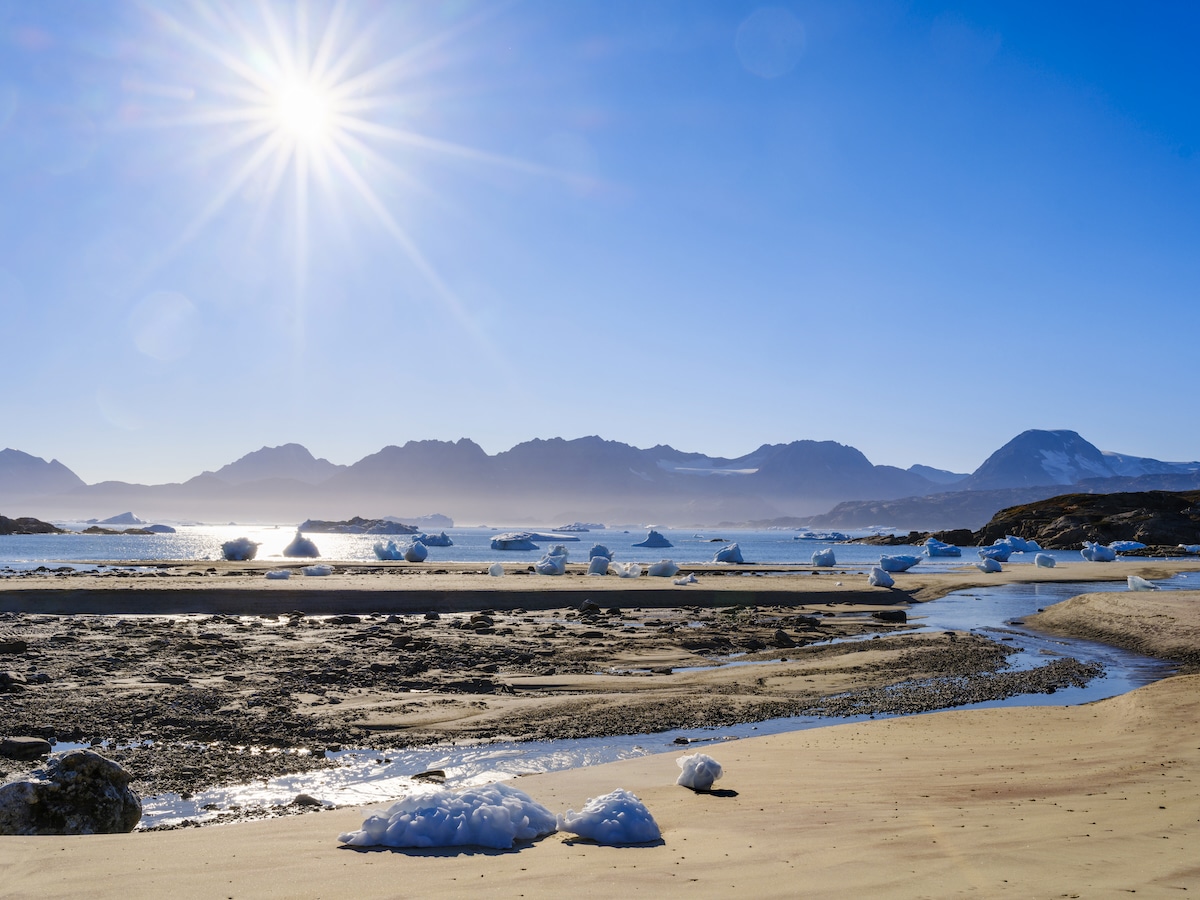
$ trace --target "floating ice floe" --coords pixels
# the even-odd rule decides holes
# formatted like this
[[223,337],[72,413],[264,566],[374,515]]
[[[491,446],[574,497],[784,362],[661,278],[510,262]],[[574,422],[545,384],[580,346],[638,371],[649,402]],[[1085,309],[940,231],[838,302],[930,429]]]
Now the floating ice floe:
[[1138,550],[1146,549],[1147,545],[1139,541],[1128,540],[1124,541],[1113,541],[1108,546],[1116,552],[1125,553],[1134,552]]
[[894,580],[888,572],[879,566],[872,568],[868,576],[868,583],[874,586],[889,588],[894,586]]
[[1085,541],[1081,553],[1084,559],[1091,562],[1108,562],[1115,561],[1116,557],[1116,551],[1109,547],[1104,546],[1098,543]]
[[[1013,552],[1036,552],[1042,549],[1036,540],[1029,539],[1029,540],[1013,535],[1006,535],[1002,542],[1007,544],[1012,548]],[[1002,543],[998,539],[997,544]]]
[[494,577],[502,577],[504,574],[504,566],[500,563],[494,563],[489,567],[488,572],[489,576]]
[[682,771],[676,784],[698,791],[706,791],[710,790],[714,781],[721,778],[723,774],[722,766],[713,758],[701,753],[679,757],[676,761]]
[[331,566],[324,564],[318,564],[302,568],[302,573],[306,576],[328,576],[333,574],[333,570]]
[[836,558],[833,548],[828,548],[816,551],[812,554],[811,563],[813,567],[831,567],[836,565]]
[[657,577],[672,577],[679,571],[679,567],[669,559],[663,559],[656,563],[650,564],[647,569],[647,575]]
[[1053,568],[1056,566],[1056,561],[1054,557],[1046,553],[1037,553],[1034,558],[1034,562],[1036,567]]
[[1131,575],[1127,577],[1127,583],[1129,591],[1154,591],[1159,590],[1159,586],[1146,579],[1136,575]]
[[685,576],[680,578],[674,579],[672,583],[675,585],[682,586],[698,583],[698,580],[694,573],[689,573]]
[[404,559],[409,562],[419,563],[425,561],[428,556],[428,550],[425,544],[419,540],[415,540],[404,547]]
[[635,562],[625,563],[610,563],[609,568],[610,573],[615,571],[619,578],[639,578],[643,573],[642,567]]
[[714,554],[713,563],[720,563],[743,564],[744,562],[738,543],[735,542],[721,548]]
[[294,538],[283,551],[284,557],[305,558],[316,558],[320,556],[318,549],[313,541],[305,536],[298,530]]
[[249,561],[255,558],[259,544],[243,537],[222,543],[222,553],[225,560],[230,561]]
[[422,533],[414,537],[414,540],[419,541],[427,547],[446,547],[453,546],[453,541],[444,531],[438,534],[433,535]]
[[921,559],[920,557],[909,555],[897,555],[893,556],[880,556],[879,568],[891,573],[898,573],[906,571],[910,568],[920,563]]
[[590,559],[587,574],[594,576],[605,576],[609,574],[610,560],[603,556],[595,556]]
[[662,833],[646,806],[631,792],[619,788],[606,795],[588,799],[581,811],[577,815],[572,808],[557,817],[557,830],[570,833],[607,845],[616,845],[648,843],[660,839]]
[[674,545],[659,532],[655,530],[649,530],[647,537],[642,541],[631,545],[635,547],[652,548],[670,548]]
[[461,846],[478,846],[499,849],[511,849],[516,841],[529,841],[554,832],[556,828],[556,816],[522,791],[501,782],[462,790],[439,789],[417,793],[399,800],[382,813],[369,816],[364,821],[360,830],[339,835],[339,842],[352,846],[371,846],[423,848]]
[[373,551],[377,559],[381,561],[392,561],[404,559],[404,552],[402,547],[398,547],[394,541],[390,540],[385,543],[381,542],[376,542],[373,546]]
[[491,549],[503,551],[523,551],[539,549],[533,540],[533,534],[525,532],[503,533],[492,538],[490,545]]
[[1007,562],[1013,551],[1011,545],[1003,541],[998,541],[992,545],[978,548],[977,552],[981,559],[991,558],[1001,562]]
[[598,543],[589,548],[588,559],[593,559],[597,557],[602,557],[611,561],[614,555],[613,551],[606,546]]
[[284,580],[289,579],[292,573],[290,570],[283,569],[285,570],[270,570],[265,573],[265,578],[269,580]]
[[983,557],[980,561],[974,564],[976,568],[985,573],[997,573],[1002,571],[1001,563],[995,558],[991,557]]
[[1189,545],[1183,544],[1179,544],[1178,547],[1188,554],[1200,554],[1200,544],[1195,544]]
[[940,557],[961,557],[961,549],[957,546],[946,543],[930,536],[924,543],[924,552],[929,558]]

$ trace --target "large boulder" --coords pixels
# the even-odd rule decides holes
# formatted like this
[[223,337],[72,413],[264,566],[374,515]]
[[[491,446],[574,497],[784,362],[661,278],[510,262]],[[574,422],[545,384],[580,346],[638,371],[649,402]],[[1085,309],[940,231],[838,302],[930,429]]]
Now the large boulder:
[[0,835],[28,835],[122,833],[133,831],[142,816],[141,798],[129,786],[130,775],[118,764],[90,750],[72,750],[52,757],[44,768],[31,773],[30,780],[11,782],[0,787]]

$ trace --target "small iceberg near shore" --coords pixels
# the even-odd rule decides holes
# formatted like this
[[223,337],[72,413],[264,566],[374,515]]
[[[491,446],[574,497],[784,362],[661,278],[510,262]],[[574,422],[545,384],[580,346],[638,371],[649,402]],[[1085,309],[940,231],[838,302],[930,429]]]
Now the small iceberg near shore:
[[1143,542],[1131,540],[1112,541],[1108,546],[1113,550],[1119,553],[1131,553],[1140,550],[1146,549],[1147,545]]
[[925,542],[924,547],[924,552],[929,558],[940,557],[961,557],[961,549],[957,546],[945,543],[933,537],[929,537]]
[[1034,560],[1035,566],[1046,568],[1054,568],[1056,565],[1056,561],[1054,557],[1046,553],[1039,553],[1035,555]]
[[319,551],[314,542],[297,530],[296,535],[283,551],[283,556],[297,558],[316,558],[320,556]]
[[406,561],[415,563],[424,562],[428,556],[428,550],[423,542],[417,540],[405,545],[403,554]]
[[533,540],[533,534],[526,532],[511,532],[499,534],[492,538],[490,545],[492,550],[505,551],[526,551],[539,549]]
[[826,549],[815,551],[812,555],[810,564],[814,567],[832,567],[836,565],[836,557],[833,548],[827,548]]
[[899,573],[904,572],[921,562],[921,557],[909,555],[895,555],[893,556],[880,556],[879,567],[886,572],[893,573]]
[[587,575],[592,576],[605,576],[609,574],[610,560],[603,556],[594,556],[589,561]]
[[324,564],[318,564],[302,568],[302,573],[306,576],[314,576],[318,577],[329,576],[333,574],[333,570],[331,566]]
[[713,563],[745,564],[739,545],[735,542],[719,549],[713,557]]
[[658,531],[650,529],[647,536],[643,541],[634,544],[631,546],[646,548],[670,548],[674,545],[668,540]]
[[1131,575],[1127,577],[1127,583],[1129,591],[1154,591],[1159,590],[1159,586],[1144,578],[1136,575]]
[[1002,571],[1001,563],[996,559],[992,557],[983,557],[980,561],[974,564],[976,568],[985,573],[997,573]]
[[878,566],[872,568],[868,576],[868,582],[873,586],[888,588],[893,587],[895,583],[889,572]]
[[448,547],[453,546],[453,541],[444,531],[435,535],[423,533],[416,536],[414,540],[419,541],[427,547]]
[[977,552],[981,559],[991,558],[1001,562],[1007,562],[1013,551],[1011,545],[1002,541],[999,541],[992,545],[978,548]]
[[662,559],[657,563],[649,564],[646,575],[656,577],[672,577],[679,572],[679,568],[671,559]]
[[564,546],[559,544],[534,564],[534,569],[537,574],[555,576],[565,575],[568,556],[568,552]]
[[225,561],[249,561],[254,559],[260,544],[242,536],[236,539],[222,543],[222,553]]
[[1098,544],[1099,543],[1085,541],[1081,554],[1086,561],[1093,562],[1111,562],[1116,560],[1116,551],[1109,547]]
[[614,556],[614,552],[605,545],[597,543],[590,548],[588,554],[588,559],[593,559],[598,557],[602,557],[611,561]]

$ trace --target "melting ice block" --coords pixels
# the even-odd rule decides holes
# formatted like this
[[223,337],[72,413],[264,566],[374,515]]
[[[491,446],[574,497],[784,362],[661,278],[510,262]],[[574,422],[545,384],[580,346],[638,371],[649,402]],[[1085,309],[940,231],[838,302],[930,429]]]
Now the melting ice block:
[[879,564],[880,568],[887,572],[896,573],[903,572],[916,565],[921,561],[920,557],[909,555],[896,555],[894,556],[881,556]]
[[595,556],[590,559],[587,574],[589,575],[604,576],[609,573],[610,560],[603,556]]
[[713,559],[713,563],[720,563],[743,564],[744,562],[742,554],[739,546],[736,542],[723,547],[716,552]]
[[714,781],[721,778],[723,773],[721,765],[713,758],[704,754],[699,753],[680,757],[676,761],[682,770],[676,784],[698,791],[706,791],[710,790]]
[[679,571],[679,567],[671,560],[667,559],[663,559],[656,563],[650,564],[647,569],[647,575],[658,577],[672,577]]
[[602,557],[611,561],[614,555],[613,551],[604,545],[597,543],[590,548],[588,554],[588,559],[593,559],[597,557]]
[[645,805],[631,792],[619,788],[606,795],[588,799],[581,811],[577,814],[572,808],[557,818],[558,830],[571,833],[607,845],[648,843],[660,839],[661,835],[660,829]]
[[294,538],[283,551],[284,557],[303,558],[318,558],[320,554],[314,542],[310,539],[306,537],[298,530]]
[[1139,576],[1133,575],[1127,576],[1127,583],[1129,591],[1152,591],[1159,590],[1159,586],[1148,580]]
[[1056,567],[1056,559],[1047,553],[1037,553],[1034,558],[1034,562],[1037,567],[1052,568]]
[[868,581],[872,586],[876,586],[888,588],[893,587],[895,583],[894,580],[888,572],[879,566],[873,567],[868,577]]
[[996,559],[992,557],[984,557],[978,562],[974,564],[976,568],[985,573],[997,573],[1002,571],[1001,563]]
[[647,537],[642,541],[632,545],[636,547],[651,548],[669,548],[673,546],[661,533],[655,530],[649,530]]
[[811,561],[812,566],[817,567],[831,567],[836,565],[836,558],[833,548],[828,548],[816,551],[812,554]]
[[423,542],[416,540],[404,547],[404,559],[409,562],[419,563],[425,561],[428,555],[428,550]]
[[222,551],[224,559],[228,561],[249,561],[255,558],[259,544],[243,537],[222,543]]
[[931,537],[925,541],[924,547],[924,551],[927,556],[931,558],[938,557],[961,557],[961,549],[957,546],[945,543],[935,538]]
[[1115,561],[1116,557],[1116,551],[1109,547],[1104,546],[1094,542],[1085,542],[1081,554],[1085,560],[1092,562],[1108,562]]

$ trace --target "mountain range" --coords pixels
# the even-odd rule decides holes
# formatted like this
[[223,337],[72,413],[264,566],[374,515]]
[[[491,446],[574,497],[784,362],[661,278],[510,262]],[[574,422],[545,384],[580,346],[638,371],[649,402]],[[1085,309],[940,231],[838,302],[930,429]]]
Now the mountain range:
[[699,525],[771,521],[851,528],[875,524],[919,528],[980,527],[998,508],[1062,493],[1062,487],[1086,491],[1200,488],[1200,463],[1173,463],[1101,451],[1072,431],[1027,431],[1005,444],[970,475],[917,465],[907,469],[872,464],[858,449],[834,442],[804,440],[764,446],[733,460],[680,451],[665,445],[644,449],[598,438],[532,440],[491,456],[473,441],[415,441],[389,446],[348,466],[317,458],[299,444],[265,447],[178,484],[85,483],[63,464],[9,449],[0,452],[0,511],[75,521],[130,508],[150,520],[249,521],[282,522],[439,511],[461,522],[542,523],[581,521]]

